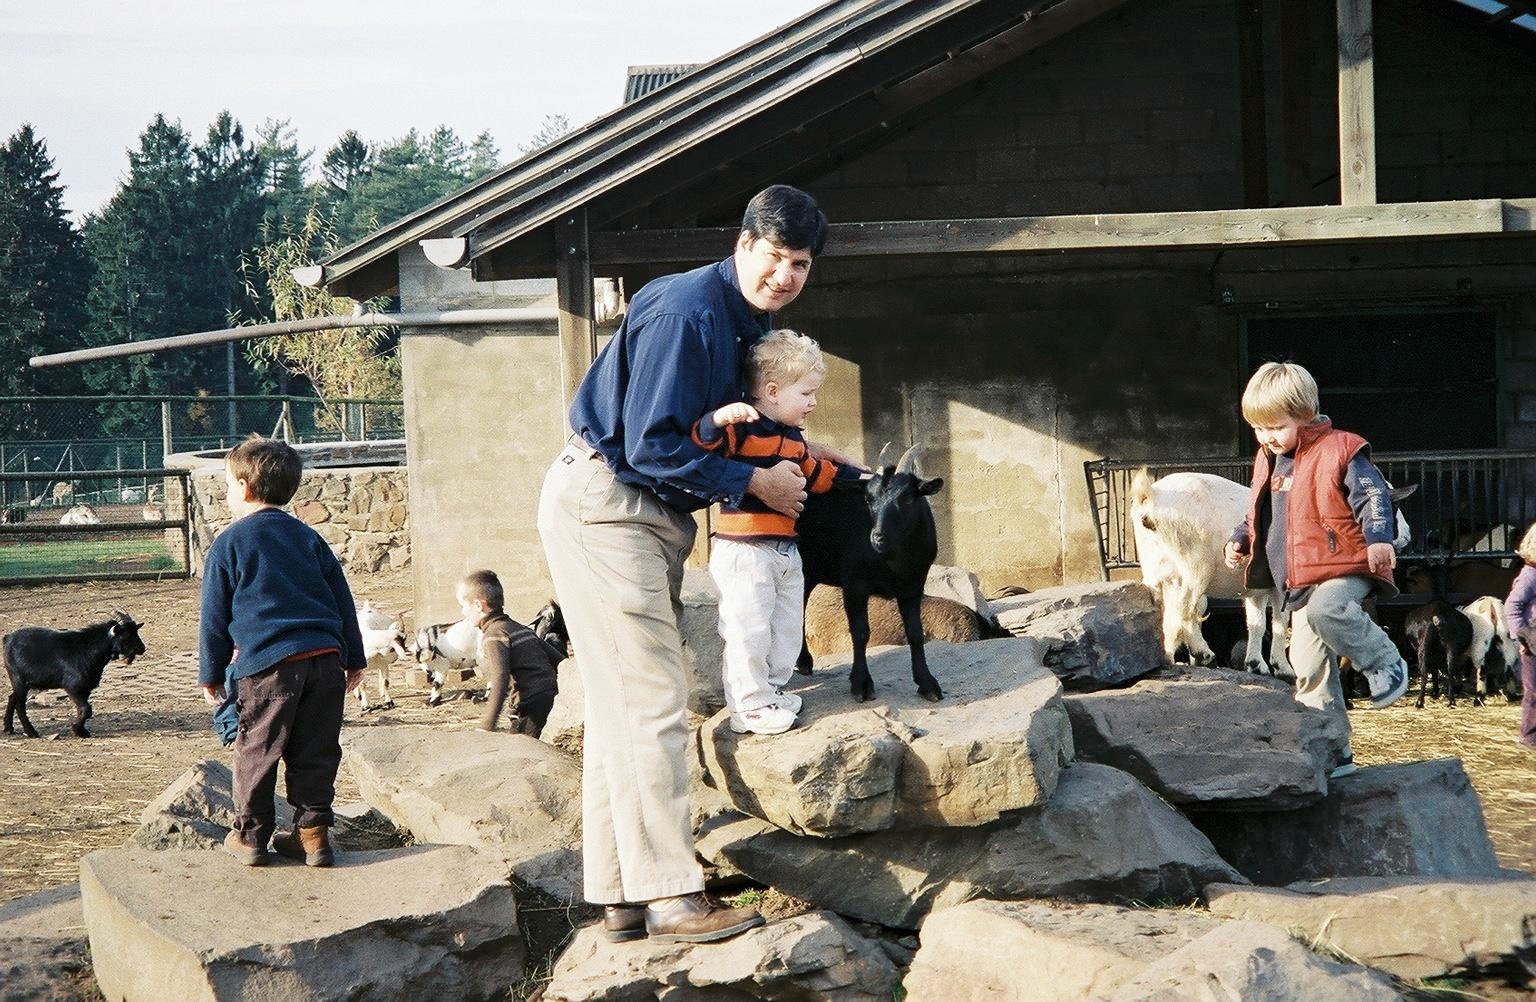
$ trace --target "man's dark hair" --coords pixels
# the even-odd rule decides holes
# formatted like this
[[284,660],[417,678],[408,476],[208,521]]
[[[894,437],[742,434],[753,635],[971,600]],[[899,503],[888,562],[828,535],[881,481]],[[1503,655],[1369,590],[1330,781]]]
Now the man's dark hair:
[[463,596],[470,600],[483,600],[492,612],[502,612],[504,603],[504,594],[503,587],[497,575],[492,570],[477,570],[466,575],[461,581],[459,587]]
[[781,247],[793,250],[808,250],[813,257],[819,255],[826,241],[828,230],[827,218],[810,195],[794,187],[780,184],[768,187],[753,197],[746,207],[741,227],[755,238],[764,238]]
[[303,470],[303,458],[286,442],[254,434],[229,451],[225,460],[236,480],[246,480],[252,498],[261,503],[276,506],[285,505],[292,499],[299,486]]

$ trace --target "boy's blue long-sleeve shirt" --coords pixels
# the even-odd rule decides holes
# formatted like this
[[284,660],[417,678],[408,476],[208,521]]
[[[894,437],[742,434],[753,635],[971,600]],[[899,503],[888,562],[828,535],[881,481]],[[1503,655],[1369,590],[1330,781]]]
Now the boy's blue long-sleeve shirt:
[[235,521],[216,538],[207,555],[201,591],[199,683],[218,687],[230,679],[248,677],[296,654],[332,647],[340,651],[343,668],[360,669],[366,665],[353,598],[339,562],[318,532],[278,508],[263,508]]

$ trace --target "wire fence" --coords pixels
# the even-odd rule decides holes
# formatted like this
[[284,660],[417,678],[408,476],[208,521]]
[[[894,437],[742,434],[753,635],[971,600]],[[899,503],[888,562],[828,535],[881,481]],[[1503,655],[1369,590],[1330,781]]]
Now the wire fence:
[[350,399],[326,401],[311,397],[276,395],[237,395],[233,396],[117,396],[0,397],[0,473],[27,474],[30,480],[0,479],[0,509],[51,501],[50,491],[79,471],[144,469],[159,468],[172,453],[227,448],[254,432],[298,443],[390,439],[404,437],[403,402],[390,399]]

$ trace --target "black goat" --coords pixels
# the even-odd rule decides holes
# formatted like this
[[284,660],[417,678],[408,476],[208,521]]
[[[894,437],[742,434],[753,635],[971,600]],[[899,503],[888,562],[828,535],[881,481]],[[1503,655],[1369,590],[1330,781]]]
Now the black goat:
[[561,606],[552,598],[539,610],[529,625],[531,631],[555,650],[562,660],[570,656],[569,637]]
[[1433,675],[1433,696],[1438,699],[1440,686],[1440,670],[1438,663],[1431,665],[1432,654],[1443,658],[1448,705],[1455,706],[1457,670],[1468,659],[1473,637],[1473,627],[1467,616],[1448,602],[1437,599],[1416,608],[1407,615],[1404,626],[1405,633],[1416,653],[1421,685],[1416,707],[1423,708],[1425,700],[1425,693]]
[[112,620],[69,631],[57,631],[40,627],[25,627],[4,636],[1,643],[12,690],[5,712],[4,733],[13,733],[13,716],[19,717],[24,732],[29,738],[39,736],[26,714],[25,703],[30,690],[65,689],[77,709],[72,731],[79,737],[90,737],[84,722],[94,714],[89,702],[89,695],[99,684],[106,665],[111,660],[120,659],[129,664],[146,651],[138,632],[141,626],[124,612],[115,612]]
[[[854,698],[861,702],[873,699],[874,687],[867,667],[866,650],[870,635],[867,601],[872,594],[896,600],[912,657],[912,674],[920,695],[933,702],[942,699],[942,690],[927,668],[920,608],[927,574],[937,554],[937,533],[931,509],[925,498],[943,487],[942,478],[924,479],[916,472],[915,447],[906,452],[895,467],[884,466],[859,489],[839,484],[825,494],[811,495],[798,522],[799,548],[804,568],[806,599],[818,583],[841,586],[854,654],[850,685]],[[814,660],[804,645],[795,670],[809,675]]]

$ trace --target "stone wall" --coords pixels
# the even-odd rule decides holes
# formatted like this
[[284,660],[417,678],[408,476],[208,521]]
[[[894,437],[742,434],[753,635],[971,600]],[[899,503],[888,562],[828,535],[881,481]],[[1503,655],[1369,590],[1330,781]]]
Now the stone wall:
[[[329,544],[349,574],[359,574],[409,566],[411,559],[408,498],[408,471],[400,466],[308,469],[292,502],[284,508],[315,529]],[[203,558],[216,535],[231,523],[231,514],[226,502],[223,466],[192,473],[193,560],[195,573],[201,574]]]

